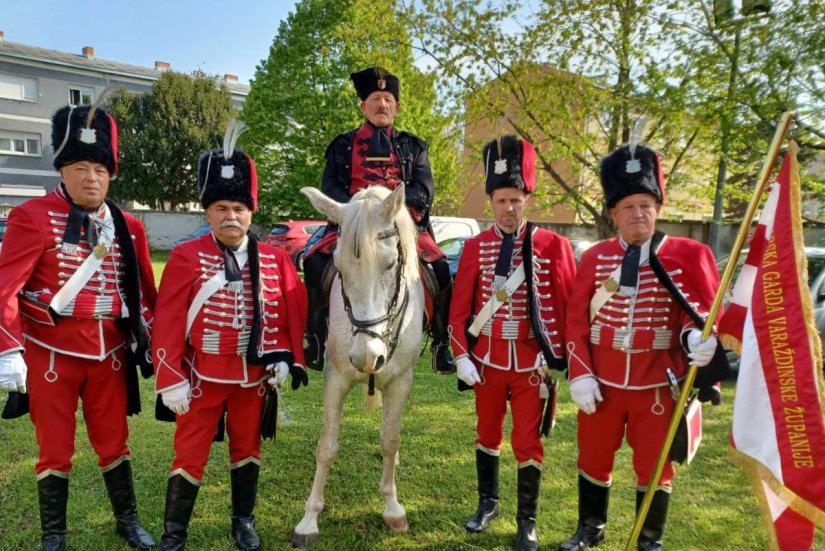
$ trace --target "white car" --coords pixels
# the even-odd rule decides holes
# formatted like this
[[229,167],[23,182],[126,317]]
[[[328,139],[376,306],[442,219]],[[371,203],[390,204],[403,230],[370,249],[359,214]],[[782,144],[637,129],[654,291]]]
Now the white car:
[[436,243],[440,243],[448,239],[458,237],[473,236],[480,233],[480,227],[478,223],[475,219],[469,218],[441,216],[432,216],[430,220],[433,230]]

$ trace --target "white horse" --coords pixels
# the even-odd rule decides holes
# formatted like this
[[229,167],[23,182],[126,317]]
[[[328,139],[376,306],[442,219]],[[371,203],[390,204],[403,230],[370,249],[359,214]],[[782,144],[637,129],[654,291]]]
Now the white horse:
[[338,203],[314,188],[301,189],[317,210],[341,226],[341,232],[333,259],[339,274],[332,283],[329,312],[329,334],[326,345],[326,366],[324,370],[324,426],[316,449],[316,471],[311,492],[306,502],[304,516],[296,527],[292,543],[296,547],[309,547],[319,536],[317,519],[324,506],[324,489],[329,471],[338,454],[338,435],[344,400],[356,383],[366,383],[373,377],[375,388],[383,392],[383,420],[381,434],[383,465],[380,492],[387,502],[382,516],[389,528],[396,532],[408,531],[406,512],[397,500],[395,478],[399,447],[401,413],[412,384],[413,367],[419,356],[423,338],[424,289],[418,275],[417,231],[405,204],[403,184],[391,192],[385,187],[371,187],[356,194],[349,203]]

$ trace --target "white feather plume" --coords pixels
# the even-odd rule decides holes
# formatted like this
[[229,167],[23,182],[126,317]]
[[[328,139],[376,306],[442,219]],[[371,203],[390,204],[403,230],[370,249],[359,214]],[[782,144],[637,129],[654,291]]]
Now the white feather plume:
[[85,128],[90,128],[96,112],[101,105],[110,97],[117,91],[118,87],[114,86],[107,86],[98,96],[89,111],[87,116]]
[[232,158],[236,144],[240,136],[248,127],[241,120],[233,119],[228,122],[224,137],[223,146],[224,159],[228,161]]
[[629,143],[629,148],[631,159],[635,159],[635,151],[637,146],[641,139],[642,133],[646,124],[647,120],[646,116],[640,116],[636,121],[633,128],[631,132]]

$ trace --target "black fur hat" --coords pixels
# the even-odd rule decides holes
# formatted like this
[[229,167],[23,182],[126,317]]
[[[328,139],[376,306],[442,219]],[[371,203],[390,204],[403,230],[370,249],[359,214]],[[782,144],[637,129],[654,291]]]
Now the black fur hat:
[[491,195],[495,189],[510,187],[518,189],[528,194],[532,193],[535,188],[535,171],[536,153],[532,144],[513,135],[504,135],[499,139],[488,142],[483,149],[483,159],[485,166],[485,189],[487,195]]
[[386,91],[391,93],[397,102],[400,101],[400,82],[398,78],[381,67],[371,67],[351,74],[350,78],[356,90],[358,96],[363,102],[367,99],[371,93],[378,91]]
[[[76,107],[66,106],[56,111],[52,118],[52,146],[55,152],[54,167],[58,170],[67,165],[80,161],[88,161],[103,164],[111,175],[117,175],[118,138],[116,122],[104,109],[93,106],[84,106]],[[88,115],[92,113],[90,121]]]
[[198,161],[198,187],[203,208],[207,208],[212,203],[219,200],[228,200],[244,203],[250,210],[255,211],[257,207],[258,184],[255,165],[251,158],[242,151],[234,148],[238,138],[245,128],[244,124],[233,120],[228,124],[224,140],[224,149],[210,151],[202,153]]
[[647,193],[653,195],[660,204],[664,201],[664,182],[659,157],[656,151],[642,144],[622,145],[602,160],[600,168],[600,175],[606,203],[608,209],[614,207],[618,201],[628,196],[639,193]]

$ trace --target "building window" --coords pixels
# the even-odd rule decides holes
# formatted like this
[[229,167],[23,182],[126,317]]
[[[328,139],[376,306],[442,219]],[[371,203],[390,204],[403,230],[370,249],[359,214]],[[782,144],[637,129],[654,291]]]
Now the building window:
[[91,105],[94,100],[94,92],[92,89],[76,87],[69,87],[69,104],[74,107],[79,106]]
[[36,79],[13,75],[0,73],[0,98],[22,101],[30,101],[34,102],[38,101],[38,83]]
[[41,141],[39,135],[19,132],[6,131],[0,130],[0,154],[10,155],[41,156]]

